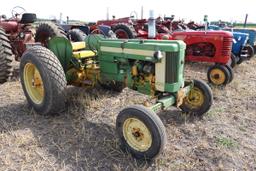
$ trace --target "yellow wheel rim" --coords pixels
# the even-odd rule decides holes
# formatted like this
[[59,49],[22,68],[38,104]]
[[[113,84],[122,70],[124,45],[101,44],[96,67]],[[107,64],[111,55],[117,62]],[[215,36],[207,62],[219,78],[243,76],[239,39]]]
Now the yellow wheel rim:
[[146,125],[143,122],[136,118],[129,118],[125,120],[123,127],[123,131],[124,137],[127,143],[134,149],[141,152],[147,151],[151,146],[152,144],[152,137],[150,132]]
[[40,74],[38,70],[35,65],[31,63],[27,63],[24,68],[24,71],[23,75],[25,87],[29,96],[34,103],[37,104],[41,104],[44,98],[44,87],[42,79]]
[[213,84],[214,83],[216,85],[220,85],[224,83],[226,79],[225,73],[220,69],[216,68],[216,69],[211,70],[210,74],[210,78]]
[[201,107],[203,105],[204,101],[205,97],[204,99],[204,95],[203,93],[199,88],[195,87],[192,89],[191,90],[185,100],[186,104],[192,109],[196,109]]

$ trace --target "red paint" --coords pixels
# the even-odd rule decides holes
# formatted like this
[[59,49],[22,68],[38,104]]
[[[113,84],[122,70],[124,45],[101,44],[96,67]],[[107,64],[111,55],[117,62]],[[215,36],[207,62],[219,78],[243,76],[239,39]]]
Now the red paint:
[[[19,18],[11,18],[13,19],[8,19],[6,20],[0,19],[0,27],[4,29],[6,33],[7,34],[11,44],[13,53],[15,54],[15,59],[18,60],[26,49],[25,43],[34,43],[34,36],[32,30],[32,25],[30,24],[21,24]],[[20,38],[20,34],[24,34],[24,36]]]
[[[182,40],[187,44],[186,53],[186,61],[205,62],[210,62],[214,63],[227,64],[230,59],[232,46],[232,34],[228,32],[222,31],[180,31],[172,32],[169,30],[183,29],[187,29],[187,26],[181,21],[161,20],[161,18],[156,18],[156,25],[158,33],[154,39],[177,40]],[[107,25],[112,27],[119,23],[124,23],[133,25],[137,34],[138,38],[148,39],[148,34],[147,29],[145,29],[147,23],[147,19],[135,20],[128,17],[124,18],[110,20],[106,20],[98,21],[97,24]]]
[[[186,44],[187,45],[186,52],[186,60],[189,61],[195,61],[212,62],[216,63],[227,64],[229,60],[231,55],[232,43],[232,34],[228,32],[222,31],[206,31],[208,32],[200,31],[186,31],[182,32],[174,32],[171,37],[175,40],[183,40]],[[199,44],[203,42],[206,42],[213,45],[215,48],[215,53],[212,54],[214,55],[198,55],[196,56],[189,53],[189,47],[190,47],[194,44]],[[203,50],[207,51],[206,47],[205,47],[201,50]]]

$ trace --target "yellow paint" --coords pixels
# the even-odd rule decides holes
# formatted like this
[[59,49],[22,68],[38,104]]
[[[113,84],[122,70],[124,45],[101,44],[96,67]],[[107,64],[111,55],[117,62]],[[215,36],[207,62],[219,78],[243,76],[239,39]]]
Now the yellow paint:
[[147,127],[142,121],[136,118],[129,118],[127,119],[126,119],[123,125],[123,134],[126,141],[129,145],[129,146],[138,151],[143,152],[147,151],[151,146],[152,144],[152,136],[149,129]]
[[202,90],[198,89],[200,88],[195,87],[192,89],[191,90],[188,95],[185,99],[184,101],[187,106],[192,109],[196,109],[201,107],[203,104],[205,100],[204,94],[203,94]]
[[134,67],[133,65],[131,70],[132,76],[137,76],[138,74],[138,68],[135,64]]
[[27,63],[24,68],[23,77],[26,90],[30,98],[33,102],[33,103],[37,104],[41,104],[43,101],[45,94],[44,89],[44,85],[40,74],[38,70],[35,65],[31,63]]
[[185,91],[183,88],[181,89],[177,92],[176,105],[178,107],[182,105],[184,100],[186,97]]
[[224,83],[226,79],[225,73],[220,69],[216,68],[216,69],[211,70],[210,74],[210,78],[213,84],[218,85],[220,85]]
[[88,50],[84,50],[80,51],[77,51],[73,52],[73,56],[78,59],[86,58],[90,57],[94,57],[95,55],[96,54],[92,51]]
[[73,51],[82,50],[80,49],[85,49],[86,45],[86,43],[84,42],[72,42],[71,45],[72,43],[72,47]]
[[86,65],[86,69],[84,68],[77,69],[73,68],[68,71],[68,74],[73,76],[74,80],[72,80],[72,82],[68,83],[77,86],[90,87],[94,87],[96,85],[98,78],[99,80],[99,75],[100,71],[98,66],[97,65],[92,63],[91,61],[87,61]]

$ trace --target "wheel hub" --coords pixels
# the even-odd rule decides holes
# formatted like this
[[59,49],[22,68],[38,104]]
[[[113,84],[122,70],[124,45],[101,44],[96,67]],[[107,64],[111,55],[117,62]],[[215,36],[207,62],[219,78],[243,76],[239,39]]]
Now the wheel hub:
[[124,123],[123,127],[123,131],[124,137],[127,143],[134,149],[142,152],[146,151],[151,147],[152,143],[152,137],[150,132],[146,125],[143,122],[136,118],[128,118]]
[[116,30],[115,32],[118,38],[128,39],[127,38],[129,37],[125,31],[120,29]]
[[41,104],[44,98],[44,87],[42,79],[40,74],[38,70],[35,65],[31,63],[27,63],[24,68],[24,72],[23,75],[25,87],[29,96],[33,102],[37,104]]
[[194,87],[190,92],[187,98],[187,102],[190,107],[193,108],[198,108],[202,106],[204,102],[204,95],[202,91],[198,88]]
[[220,85],[224,83],[226,79],[226,77],[223,71],[219,69],[215,68],[217,69],[213,69],[210,74],[211,81],[216,85]]

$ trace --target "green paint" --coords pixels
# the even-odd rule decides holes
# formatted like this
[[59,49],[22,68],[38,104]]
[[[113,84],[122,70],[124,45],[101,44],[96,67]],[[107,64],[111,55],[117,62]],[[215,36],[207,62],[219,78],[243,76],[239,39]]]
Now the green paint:
[[[166,70],[164,71],[166,75],[165,82],[163,86],[165,92],[160,92],[172,94],[157,100],[156,104],[150,108],[155,112],[166,109],[176,103],[176,94],[184,84],[184,57],[186,44],[182,41],[156,40],[131,40],[127,41],[114,39],[105,39],[101,36],[97,35],[89,35],[86,39],[86,48],[95,51],[97,55],[93,59],[99,66],[100,70],[99,81],[104,84],[114,83],[116,82],[123,83],[132,89],[144,94],[156,96],[158,94],[153,94],[154,92],[151,82],[146,80],[147,72],[143,70],[143,67],[149,65],[154,68],[156,63],[161,62],[160,60],[155,59],[154,54],[156,51],[160,51],[166,55]],[[54,38],[49,41],[49,48],[59,59],[65,71],[68,82],[72,84],[72,80],[76,80],[76,70],[82,70],[87,67],[85,61],[87,59],[78,60],[73,57],[71,43],[64,38]],[[132,75],[131,70],[134,65],[136,65],[138,70],[139,75]],[[185,88],[186,94],[187,94],[191,88],[191,83]],[[92,77],[96,79],[96,75]]]
[[64,72],[68,72],[67,71],[70,67],[70,65],[72,57],[72,46],[70,42],[70,41],[65,38],[61,37],[54,37],[48,41],[48,48],[56,55],[60,62],[64,70]]

